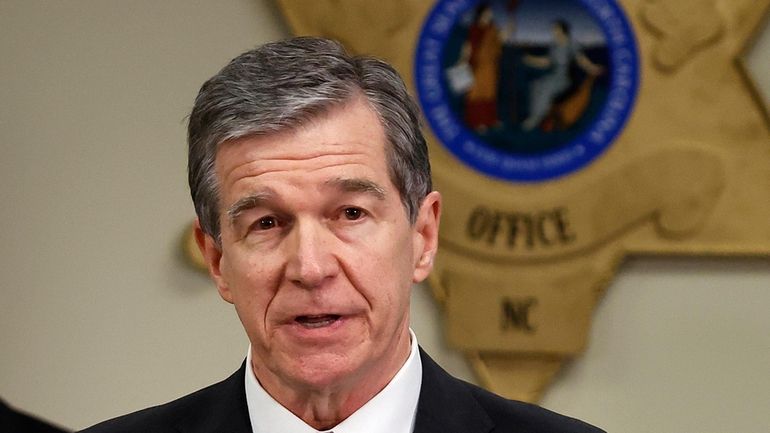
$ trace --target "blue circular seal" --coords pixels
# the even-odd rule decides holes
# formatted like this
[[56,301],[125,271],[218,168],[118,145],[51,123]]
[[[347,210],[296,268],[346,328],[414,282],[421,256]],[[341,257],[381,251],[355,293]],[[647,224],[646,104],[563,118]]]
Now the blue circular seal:
[[574,172],[594,160],[610,146],[628,120],[639,88],[639,62],[635,37],[623,12],[614,0],[439,0],[423,25],[416,52],[415,75],[418,98],[430,126],[442,144],[464,163],[485,174],[510,181],[527,182],[546,181]]

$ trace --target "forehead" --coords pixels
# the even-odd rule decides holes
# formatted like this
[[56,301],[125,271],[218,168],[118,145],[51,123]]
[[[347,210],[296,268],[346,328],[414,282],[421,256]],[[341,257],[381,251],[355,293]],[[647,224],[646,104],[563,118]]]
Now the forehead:
[[277,176],[302,176],[316,174],[322,171],[332,173],[335,169],[364,172],[376,177],[388,176],[386,156],[386,138],[380,119],[364,98],[357,98],[345,104],[335,107],[295,128],[272,134],[246,137],[223,143],[217,151],[216,172],[223,193],[237,183],[250,180],[267,179]]

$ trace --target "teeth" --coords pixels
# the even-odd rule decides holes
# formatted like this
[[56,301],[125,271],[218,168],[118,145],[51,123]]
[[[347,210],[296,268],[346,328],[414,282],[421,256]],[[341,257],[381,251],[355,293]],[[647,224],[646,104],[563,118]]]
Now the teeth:
[[335,315],[316,315],[314,316],[301,316],[297,317],[296,321],[305,327],[310,328],[319,328],[330,325],[336,321],[341,316]]

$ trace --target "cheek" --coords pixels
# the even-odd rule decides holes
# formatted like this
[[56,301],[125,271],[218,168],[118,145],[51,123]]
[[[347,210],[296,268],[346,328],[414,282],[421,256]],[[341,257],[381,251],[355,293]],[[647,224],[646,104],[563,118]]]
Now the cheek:
[[260,259],[257,255],[233,255],[228,256],[222,269],[222,275],[230,289],[236,309],[243,322],[251,322],[260,320],[264,317],[266,308],[275,295],[280,276],[274,267],[269,266],[264,258]]
[[279,270],[274,255],[269,252],[249,251],[248,248],[238,247],[234,247],[233,250],[223,255],[223,267],[222,271],[223,275],[228,281],[242,289],[244,287],[253,287],[256,285],[266,284],[275,279]]
[[359,254],[358,269],[363,270],[368,283],[363,286],[373,288],[368,295],[381,303],[391,306],[401,305],[408,301],[413,271],[412,245],[408,237],[393,234],[386,242],[372,243],[368,254]]

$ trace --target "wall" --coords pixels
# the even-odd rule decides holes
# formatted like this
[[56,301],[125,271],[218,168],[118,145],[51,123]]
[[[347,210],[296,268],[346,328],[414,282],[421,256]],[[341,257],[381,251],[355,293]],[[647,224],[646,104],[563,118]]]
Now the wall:
[[[0,0],[0,198],[0,395],[10,403],[75,429],[110,417],[171,399],[227,376],[243,359],[247,343],[232,308],[220,300],[205,276],[187,267],[179,255],[179,239],[193,214],[186,187],[185,118],[199,85],[233,56],[258,43],[288,34],[273,4],[266,0],[195,1],[183,0],[73,0],[65,2],[34,0]],[[597,310],[589,351],[566,369],[545,399],[544,405],[619,432],[766,432],[770,422],[767,404],[770,399],[770,314],[770,267],[767,260],[645,259],[632,259],[621,270]],[[439,313],[424,287],[414,288],[413,325],[423,345],[447,368],[462,377],[473,378],[461,356],[442,345]],[[761,71],[770,69],[770,33],[752,64]]]

